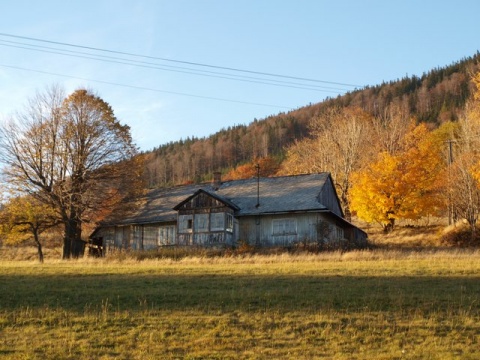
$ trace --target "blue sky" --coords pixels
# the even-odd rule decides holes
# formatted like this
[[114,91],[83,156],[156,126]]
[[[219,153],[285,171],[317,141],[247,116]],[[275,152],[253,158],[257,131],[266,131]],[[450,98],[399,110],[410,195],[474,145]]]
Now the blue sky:
[[[69,93],[80,87],[91,88],[112,106],[118,118],[131,127],[134,139],[141,150],[148,150],[165,143],[190,136],[203,137],[214,133],[222,128],[251,121],[323,100],[327,96],[334,97],[352,89],[397,79],[407,75],[420,75],[435,67],[444,66],[476,53],[480,48],[479,26],[480,0],[442,0],[210,0],[103,0],[63,1],[1,0],[0,5],[0,120],[4,120],[23,107],[29,98],[53,84],[60,84]],[[134,57],[118,53],[128,53],[148,57]],[[291,78],[264,75],[265,73],[283,75]]]

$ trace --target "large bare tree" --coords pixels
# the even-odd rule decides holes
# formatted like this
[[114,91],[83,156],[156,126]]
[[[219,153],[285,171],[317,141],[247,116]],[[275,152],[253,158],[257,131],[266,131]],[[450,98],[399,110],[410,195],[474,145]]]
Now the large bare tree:
[[351,217],[349,198],[349,193],[351,185],[351,174],[363,165],[369,157],[371,148],[370,140],[371,126],[372,121],[371,116],[359,108],[332,108],[318,117],[313,119],[310,124],[310,128],[312,137],[296,143],[287,150],[287,160],[283,162],[281,173],[291,174],[328,171],[332,174],[346,218],[350,221]]
[[42,93],[38,93],[28,104],[25,110],[0,127],[0,160],[5,164],[4,173],[9,184],[17,191],[31,195],[56,209],[65,229],[64,234],[63,258],[77,257],[81,255],[83,250],[82,233],[82,223],[92,220],[94,214],[107,204],[113,206],[112,198],[120,200],[128,195],[123,191],[134,189],[126,183],[134,180],[137,174],[137,169],[122,165],[129,164],[137,149],[132,141],[129,127],[120,123],[108,103],[89,90],[79,89],[66,97],[59,87],[53,86]]
[[454,219],[458,218],[465,219],[468,223],[470,227],[472,240],[476,240],[478,219],[480,216],[480,71],[471,78],[476,87],[476,91],[473,93],[473,97],[467,102],[463,113],[458,120],[456,131],[451,133],[448,141],[444,142],[448,147],[448,160],[449,166],[445,178],[446,178],[447,192],[449,207]]

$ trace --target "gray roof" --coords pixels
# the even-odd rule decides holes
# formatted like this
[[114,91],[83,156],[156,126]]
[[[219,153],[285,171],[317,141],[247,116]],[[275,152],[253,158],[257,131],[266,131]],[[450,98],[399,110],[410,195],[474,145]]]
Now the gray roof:
[[[186,198],[205,186],[206,185],[188,185],[184,186],[178,186],[170,188],[150,190],[143,198],[138,201],[139,205],[138,208],[120,221],[114,221],[115,224],[151,223],[164,222],[172,222],[177,220],[177,212],[173,208]],[[111,223],[107,221],[106,223]]]
[[229,181],[223,183],[216,192],[221,196],[231,201],[240,209],[236,214],[238,216],[255,215],[267,213],[292,212],[318,210],[325,210],[328,208],[319,201],[319,195],[329,176],[328,173],[315,174],[264,178],[260,178],[258,183],[259,193],[258,201],[260,206],[256,207],[257,203],[257,178]]
[[260,178],[258,183],[259,193],[259,202],[260,206],[256,207],[257,203],[257,178],[227,181],[223,182],[216,190],[210,184],[188,185],[162,189],[149,190],[138,209],[122,220],[114,223],[119,224],[139,224],[176,221],[177,213],[173,208],[196,193],[200,189],[211,194],[215,194],[218,199],[223,199],[225,204],[232,204],[236,206],[235,212],[236,216],[259,215],[269,213],[295,212],[306,211],[322,211],[329,210],[326,205],[320,202],[322,189],[330,177],[329,173]]

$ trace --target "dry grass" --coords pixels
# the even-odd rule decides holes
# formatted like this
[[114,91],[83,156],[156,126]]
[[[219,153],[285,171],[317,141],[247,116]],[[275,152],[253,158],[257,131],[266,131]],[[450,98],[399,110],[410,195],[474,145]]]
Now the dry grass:
[[[371,248],[378,250],[390,250],[384,256],[402,256],[403,250],[409,250],[414,252],[425,251],[429,253],[453,247],[441,241],[446,234],[462,227],[460,223],[453,226],[447,226],[444,219],[431,219],[427,221],[412,223],[399,223],[394,232],[385,234],[380,226],[359,223],[360,227],[367,231]],[[170,248],[172,249],[162,249],[162,253],[155,251],[131,254],[123,252],[108,255],[111,261],[144,260],[159,258],[168,258],[176,260],[187,258],[194,258],[198,261],[207,261],[206,258],[211,258],[215,261],[224,261],[225,256],[228,259],[240,257],[248,258],[255,257],[260,251],[253,249],[238,249],[234,252],[217,251],[196,249],[192,250]],[[0,260],[20,260],[35,261],[38,255],[35,247],[26,245],[20,246],[4,246],[0,245]],[[45,259],[50,260],[60,259],[62,254],[61,247],[58,240],[49,239],[44,249]],[[297,249],[293,257],[311,256],[316,259],[323,258],[336,258],[343,254],[338,252],[328,252],[312,255]],[[260,255],[267,254],[271,256],[259,256],[259,258],[271,258],[286,256],[290,256],[291,250],[281,249],[274,249],[269,251],[263,250]],[[378,258],[379,252],[364,251],[347,252],[348,256],[371,256]]]
[[[0,260],[23,261],[38,261],[38,256],[37,249],[33,246],[24,245],[16,246],[5,246],[0,246]],[[55,247],[44,247],[43,252],[46,259],[61,259],[62,253],[62,248],[57,246]]]
[[373,231],[374,246],[371,250],[326,252],[321,254],[277,252],[267,256],[247,253],[228,256],[210,256],[200,253],[194,256],[154,258],[122,253],[102,259],[90,258],[62,261],[60,249],[47,248],[45,264],[38,264],[34,247],[0,248],[0,358],[11,359],[275,359],[310,359],[317,358],[340,359],[480,359],[480,250],[439,247],[437,241],[440,228],[431,226],[427,230],[409,226],[387,235]]
[[[331,251],[319,253],[297,252],[278,252],[268,255],[249,253],[233,256],[210,256],[194,255],[176,258],[170,257],[143,257],[134,252],[122,252],[102,258],[98,258],[86,256],[79,259],[69,260],[67,264],[106,266],[144,264],[157,265],[209,265],[272,264],[299,263],[306,264],[315,264],[327,262],[377,261],[398,260],[417,260],[454,259],[459,260],[473,258],[480,254],[480,248],[461,248],[434,246],[414,246],[412,241],[407,240],[413,238],[418,239],[421,235],[415,235],[417,229],[407,229],[403,232],[403,237],[387,235],[387,239],[382,242],[374,242],[374,248],[365,250],[341,251]],[[36,250],[32,247],[2,247],[0,251],[0,260],[4,265],[9,264],[16,266],[24,262],[32,265],[38,263]],[[53,248],[45,250],[45,264],[66,264],[61,258],[61,248]],[[407,239],[402,242],[398,239]]]
[[47,260],[43,266],[33,261],[0,261],[0,357],[11,359],[89,359],[93,358],[112,359],[305,359],[320,358],[343,359],[424,359],[475,359],[480,357],[480,306],[478,299],[480,292],[480,252],[472,250],[447,250],[423,252],[407,250],[376,250],[344,253],[260,255],[225,258],[152,259],[140,261],[132,258],[114,259],[83,259],[72,261]]
[[371,227],[368,232],[369,236],[369,240],[372,245],[382,248],[436,248],[441,247],[441,235],[445,228],[443,225],[431,225],[429,226],[409,226],[397,227],[393,232],[385,234],[380,227]]

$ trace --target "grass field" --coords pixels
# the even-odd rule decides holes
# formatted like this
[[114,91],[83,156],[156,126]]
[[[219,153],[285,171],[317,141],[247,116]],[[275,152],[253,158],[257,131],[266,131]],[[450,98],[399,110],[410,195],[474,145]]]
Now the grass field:
[[427,252],[405,251],[372,251],[310,255],[251,256],[228,258],[188,258],[178,261],[169,260],[123,261],[86,259],[75,261],[48,261],[43,265],[29,261],[0,261],[0,358],[11,359],[313,359],[480,359],[480,252],[446,250]]

